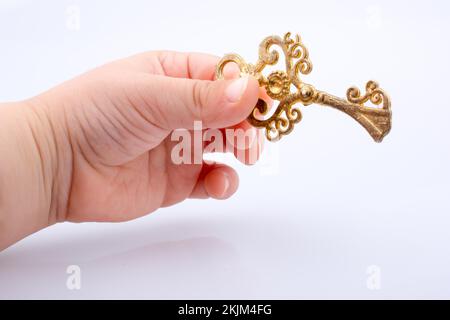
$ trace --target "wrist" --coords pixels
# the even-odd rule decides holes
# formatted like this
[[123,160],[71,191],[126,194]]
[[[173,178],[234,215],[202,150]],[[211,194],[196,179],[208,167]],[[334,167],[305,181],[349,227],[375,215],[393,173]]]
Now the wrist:
[[73,160],[73,142],[71,138],[67,112],[65,111],[66,105],[60,101],[61,99],[56,100],[45,96],[38,96],[23,102],[26,105],[29,127],[37,132],[37,136],[35,144],[44,152],[40,152],[40,163],[44,166],[43,174],[45,175],[46,185],[49,190],[48,198],[50,201],[48,205],[48,219],[49,225],[59,222],[64,222],[66,218],[70,195],[70,189],[72,180]]
[[0,106],[0,148],[2,156],[0,160],[0,250],[26,236],[59,221],[64,221],[67,203],[64,199],[64,194],[68,192],[68,188],[64,188],[61,177],[67,166],[62,160],[72,156],[62,144],[64,138],[62,130],[53,124],[48,106],[37,98],[17,103],[11,103]]

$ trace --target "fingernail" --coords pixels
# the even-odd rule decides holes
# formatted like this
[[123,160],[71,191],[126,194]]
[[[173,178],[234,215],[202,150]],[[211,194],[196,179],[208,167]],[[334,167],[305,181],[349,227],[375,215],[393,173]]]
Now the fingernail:
[[218,171],[218,175],[219,173],[222,177],[221,181],[222,180],[224,184],[221,186],[221,190],[217,190],[216,194],[216,198],[219,199],[224,199],[226,196],[230,187],[230,177],[226,173],[222,171]]
[[230,179],[227,173],[222,172],[222,174],[224,177],[223,182],[224,180],[224,184],[222,192],[220,196],[221,198],[225,196],[227,193],[230,187]]
[[225,95],[230,103],[235,103],[241,100],[242,97],[246,89],[248,82],[248,76],[245,76],[240,78],[233,81],[226,89]]
[[223,199],[227,198],[230,190],[231,185],[231,181],[230,177],[227,173],[220,169],[215,169],[207,174],[205,178],[205,188],[210,197],[217,199]]

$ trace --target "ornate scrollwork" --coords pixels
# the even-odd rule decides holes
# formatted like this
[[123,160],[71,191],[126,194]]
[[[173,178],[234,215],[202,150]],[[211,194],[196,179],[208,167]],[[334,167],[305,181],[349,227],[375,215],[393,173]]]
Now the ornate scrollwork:
[[382,102],[387,100],[383,98],[385,94],[379,87],[378,83],[374,81],[369,81],[366,85],[366,93],[362,96],[360,90],[356,87],[352,87],[347,90],[347,100],[352,103],[361,104],[361,105],[370,100],[374,105],[378,105]]
[[[232,54],[225,55],[217,66],[216,77],[222,80],[224,65],[232,62],[238,65],[242,74],[249,74],[258,79],[260,86],[264,87],[268,96],[275,100],[280,101],[275,111],[269,116],[269,107],[265,101],[259,100],[253,111],[248,117],[248,121],[254,126],[260,128],[265,128],[268,140],[275,141],[291,132],[295,124],[301,121],[302,115],[296,104],[301,103],[306,106],[315,103],[330,106],[347,113],[363,125],[375,140],[379,142],[390,131],[391,121],[390,100],[387,94],[373,81],[369,81],[366,86],[366,92],[363,96],[358,88],[352,87],[347,92],[347,100],[341,99],[324,92],[316,90],[313,86],[302,81],[299,75],[306,75],[310,73],[313,67],[309,57],[309,53],[298,34],[293,39],[290,32],[283,37],[273,36],[265,38],[261,43],[259,49],[259,59],[255,65],[247,64],[240,55]],[[285,56],[285,70],[278,70],[271,72],[267,77],[262,73],[266,66],[277,65],[281,53],[271,47],[278,46]],[[370,100],[375,105],[383,104],[382,108],[370,108],[363,105]],[[292,87],[296,88],[296,92],[291,92]]]

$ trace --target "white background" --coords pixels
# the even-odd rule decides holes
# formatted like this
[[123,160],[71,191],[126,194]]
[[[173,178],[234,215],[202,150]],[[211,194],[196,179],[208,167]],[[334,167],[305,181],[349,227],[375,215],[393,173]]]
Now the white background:
[[[54,1],[0,0],[0,101],[19,100],[33,95],[104,62],[147,50],[164,49],[207,52],[219,55],[232,51],[239,53],[250,62],[256,61],[259,42],[267,35],[300,32],[316,69],[304,80],[342,97],[350,84],[364,87],[366,80],[375,79],[391,94],[394,114],[392,131],[382,144],[374,144],[365,130],[349,117],[335,110],[314,106],[304,108],[304,118],[291,135],[269,148],[263,164],[252,167],[236,166],[241,176],[241,189],[230,201],[188,201],[132,222],[120,224],[60,224],[29,237],[0,254],[0,298],[351,298],[450,298],[450,172],[449,123],[450,113],[448,81],[450,48],[449,39],[450,22],[448,1],[221,1]],[[81,267],[81,290],[68,290],[66,269],[70,264]],[[381,288],[367,287],[368,267],[379,267]],[[73,20],[79,11],[79,28]]]

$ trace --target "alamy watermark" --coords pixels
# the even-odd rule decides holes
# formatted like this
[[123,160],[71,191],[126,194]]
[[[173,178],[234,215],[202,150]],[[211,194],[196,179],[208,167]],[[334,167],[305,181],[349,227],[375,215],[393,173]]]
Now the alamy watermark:
[[366,21],[367,27],[371,30],[377,30],[381,28],[383,24],[383,19],[382,10],[380,6],[376,5],[371,5],[366,8]]
[[367,279],[366,277],[366,285],[367,289],[372,290],[380,290],[381,288],[381,269],[379,266],[375,265],[371,265],[366,268]]
[[204,129],[201,121],[194,121],[193,131],[182,129],[174,130],[171,135],[171,141],[177,142],[171,151],[171,159],[173,163],[178,165],[183,164],[201,164],[209,161],[203,159],[203,154],[217,152],[222,153],[227,152],[231,152],[235,153],[237,159],[243,162],[255,163],[258,158],[259,153],[258,138],[255,130],[251,128],[247,129],[238,128],[216,129]]
[[66,8],[66,13],[65,11],[66,17],[66,28],[71,31],[79,31],[81,27],[81,11],[79,6],[77,5],[71,5]]
[[66,282],[66,286],[68,290],[80,290],[81,288],[81,270],[80,266],[76,265],[69,265],[66,270],[66,272],[68,275]]

